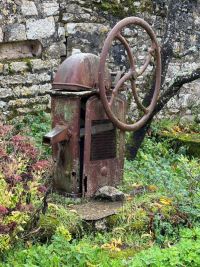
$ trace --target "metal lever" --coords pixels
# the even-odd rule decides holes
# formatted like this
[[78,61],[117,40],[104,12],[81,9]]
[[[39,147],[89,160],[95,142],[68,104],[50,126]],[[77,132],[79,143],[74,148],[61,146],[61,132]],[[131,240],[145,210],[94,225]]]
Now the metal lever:
[[70,139],[71,135],[71,133],[67,127],[63,125],[56,125],[51,131],[44,136],[43,137],[43,143],[46,144],[52,145],[63,141],[68,141]]

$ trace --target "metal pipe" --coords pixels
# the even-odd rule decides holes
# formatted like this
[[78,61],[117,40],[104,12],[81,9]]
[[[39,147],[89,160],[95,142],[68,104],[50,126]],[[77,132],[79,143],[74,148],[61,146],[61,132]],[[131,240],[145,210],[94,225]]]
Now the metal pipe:
[[43,136],[43,143],[46,144],[51,145],[64,141],[68,141],[70,139],[71,135],[71,134],[67,126],[61,125],[56,125],[50,132]]

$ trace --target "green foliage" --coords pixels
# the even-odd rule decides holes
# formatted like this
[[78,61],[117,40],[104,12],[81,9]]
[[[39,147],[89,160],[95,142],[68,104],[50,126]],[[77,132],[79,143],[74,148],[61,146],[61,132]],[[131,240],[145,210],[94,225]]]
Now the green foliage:
[[[108,1],[109,0],[104,0],[99,3],[96,4],[96,5],[100,10],[107,11],[108,13],[118,17],[121,17],[125,15],[126,11],[125,12],[123,3],[118,3],[118,2],[114,0]],[[129,5],[129,6],[133,14],[135,13],[135,9],[133,5],[130,4],[132,3],[126,3],[131,5]],[[126,2],[132,2],[128,0],[127,0]]]
[[[58,230],[53,237],[51,244],[47,245],[34,245],[29,248],[17,251],[13,254],[9,254],[5,263],[0,264],[0,266],[13,266],[17,267],[28,266],[30,267],[35,266],[47,267],[52,266],[68,266],[72,267],[81,266],[100,266],[99,264],[106,267],[111,266],[119,266],[120,260],[110,258],[107,252],[96,246],[93,246],[83,239],[83,240],[79,242],[73,241],[70,244],[69,239],[70,236],[68,232],[66,239],[66,233],[67,231],[63,228],[62,230]],[[64,229],[64,234],[62,233]]]
[[175,246],[170,247],[165,249],[161,249],[158,247],[153,246],[150,250],[143,251],[133,258],[128,264],[128,266],[135,267],[143,267],[148,266],[161,267],[159,266],[166,267],[175,266],[200,267],[200,228],[196,228],[191,230],[189,229],[184,229],[181,234],[181,239],[179,243]]
[[36,146],[41,152],[44,157],[44,155],[46,156],[51,154],[51,148],[47,146],[43,145],[42,140],[43,140],[43,136],[51,130],[51,119],[50,114],[49,114],[45,112],[41,111],[36,114],[26,114],[28,115],[22,117],[18,117],[12,120],[11,123],[15,125],[14,126],[16,133],[18,133],[26,135],[30,137],[34,140]]
[[114,0],[103,0],[94,4],[99,10],[108,12],[109,15],[112,15],[116,17],[123,18],[130,15],[132,16],[138,12],[152,12],[152,2],[148,0],[141,0],[140,3],[139,7],[136,5],[134,5],[134,1],[130,0],[124,0],[120,1]]
[[12,68],[11,63],[8,63],[8,73],[11,75],[15,73],[13,69]]
[[9,249],[11,247],[10,236],[7,234],[0,234],[0,253],[4,252],[4,251]]
[[28,68],[28,71],[32,72],[33,71],[33,67],[30,59],[29,58],[25,58],[23,61],[25,62]]
[[61,205],[57,205],[53,203],[49,203],[48,206],[47,212],[43,215],[41,215],[36,226],[36,230],[38,228],[40,229],[34,236],[35,239],[39,239],[39,240],[48,238],[48,239],[52,237],[58,230],[58,228],[60,229],[64,228],[68,231],[74,236],[79,237],[82,233],[83,231],[82,226],[82,222],[79,216],[75,213],[66,208]]
[[[133,162],[129,161],[125,161],[125,169],[124,182],[120,189],[133,193],[134,198],[130,205],[125,207],[124,212],[128,214],[131,222],[125,223],[126,218],[119,222],[125,227],[126,232],[130,233],[131,225],[134,226],[131,231],[144,232],[153,232],[153,238],[158,244],[163,246],[169,242],[174,243],[179,237],[179,227],[182,225],[195,225],[199,220],[200,208],[199,204],[200,198],[200,165],[198,159],[189,159],[185,156],[181,154],[175,154],[167,142],[157,142],[153,139],[146,139],[141,150],[138,153],[137,158]],[[142,211],[137,221],[137,217],[140,210]],[[141,216],[146,213],[146,216]]]
[[71,234],[70,233],[65,227],[64,225],[59,225],[61,226],[57,227],[56,232],[55,234],[59,236],[62,236],[66,241],[70,241],[72,238]]
[[193,156],[199,157],[200,153],[200,124],[195,122],[195,121],[191,123],[181,123],[177,120],[175,120],[163,119],[163,120],[153,123],[151,129],[152,127],[152,134],[158,139],[162,141],[163,140],[168,140],[171,146],[175,150],[180,150],[183,146],[185,149],[185,153],[186,151],[188,155]]
[[198,184],[200,167],[198,159],[194,159],[190,160],[182,154],[174,154],[167,142],[163,143],[150,139],[146,139],[145,143],[143,145],[143,149],[138,152],[137,158],[134,162],[129,161],[125,161],[125,166],[124,187],[127,191],[131,187],[133,183],[148,185],[156,185],[161,190],[166,192],[172,196],[176,196],[180,193],[182,198],[185,189],[191,187],[193,183]]
[[[50,266],[100,266],[104,267],[113,266],[127,266],[138,267],[153,266],[157,267],[184,266],[190,267],[200,266],[200,228],[188,229],[183,229],[181,232],[181,240],[175,245],[164,249],[154,246],[152,248],[140,252],[130,259],[125,259],[114,257],[114,254],[108,250],[102,248],[98,246],[94,246],[86,239],[83,238],[80,242],[75,241],[69,242],[70,236],[68,232],[64,229],[57,231],[52,240],[51,244],[47,245],[32,245],[28,248],[20,249],[13,254],[8,254],[5,262],[0,265],[1,267],[8,266],[6,267],[13,266],[43,266],[41,267]],[[117,253],[121,254],[121,250]]]
[[74,198],[66,197],[62,195],[60,195],[56,193],[51,193],[49,196],[49,202],[53,203],[57,205],[61,205],[62,207],[66,207],[71,204],[81,204],[84,200],[80,198]]
[[11,136],[15,129],[10,125],[0,125],[0,239],[1,243],[0,250],[0,254],[11,247],[15,242],[20,240],[32,218],[33,214],[42,206],[42,200],[47,189],[44,184],[44,180],[49,174],[48,170],[50,170],[50,162],[46,161],[38,161],[38,152],[27,137],[20,135]]
[[155,121],[151,124],[151,129],[154,133],[158,133],[163,130],[171,131],[172,129],[178,125],[179,121],[179,119],[169,120],[171,119],[161,119],[163,120]]
[[177,118],[172,120],[170,119],[163,119],[158,121],[154,121],[151,125],[151,128],[154,133],[158,133],[163,131],[167,131],[172,133],[176,132],[191,133],[191,132],[195,133],[199,133],[200,131],[200,124],[194,121],[195,122],[191,122],[183,123],[185,122],[180,122],[180,118]]
[[[106,219],[107,231],[101,232],[95,231],[90,222],[82,222],[76,211],[68,206],[80,204],[80,200],[68,199],[55,193],[50,193],[46,199],[46,209],[44,214],[39,213],[45,191],[45,180],[49,178],[49,167],[44,160],[38,161],[41,156],[27,138],[15,134],[21,131],[33,137],[39,149],[43,149],[41,143],[42,135],[48,131],[50,127],[49,121],[45,119],[45,115],[41,113],[37,116],[24,118],[12,131],[5,127],[6,134],[1,132],[0,160],[0,211],[2,215],[0,219],[0,251],[3,256],[1,266],[81,266],[145,266],[200,266],[200,232],[199,227],[200,201],[200,165],[198,159],[189,159],[183,152],[175,153],[168,142],[158,142],[153,138],[146,139],[134,162],[125,160],[125,168],[124,181],[120,188],[127,193],[126,200],[120,212]],[[28,130],[28,123],[31,123],[31,131]],[[193,227],[193,229],[184,229],[184,227]]]

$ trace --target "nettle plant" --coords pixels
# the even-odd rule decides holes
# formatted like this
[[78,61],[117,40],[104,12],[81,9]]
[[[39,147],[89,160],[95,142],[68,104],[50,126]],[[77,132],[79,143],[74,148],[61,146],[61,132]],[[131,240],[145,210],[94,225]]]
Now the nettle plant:
[[10,248],[12,242],[21,237],[35,213],[42,209],[43,199],[47,191],[48,178],[50,177],[51,162],[46,160],[39,160],[40,153],[31,142],[29,138],[18,134],[14,134],[15,131],[13,126],[9,125],[0,125],[0,252]]

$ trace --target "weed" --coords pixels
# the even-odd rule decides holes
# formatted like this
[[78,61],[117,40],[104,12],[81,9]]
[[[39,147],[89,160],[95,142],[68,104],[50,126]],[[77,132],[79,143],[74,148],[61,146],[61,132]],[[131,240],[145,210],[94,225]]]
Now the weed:
[[48,171],[50,163],[45,165],[38,161],[38,151],[30,141],[28,137],[20,135],[12,135],[14,132],[14,127],[7,125],[1,125],[0,136],[1,153],[0,158],[0,241],[1,239],[0,253],[4,252],[4,250],[8,249],[22,236],[26,229],[26,228],[34,213],[41,206],[45,191],[41,191],[41,187],[44,188],[44,179],[50,175]]
[[[117,266],[170,266],[199,266],[200,233],[199,226],[200,168],[199,159],[189,159],[184,153],[175,153],[168,142],[157,142],[155,138],[147,138],[134,161],[125,161],[125,168],[124,181],[119,188],[127,193],[126,201],[119,213],[106,218],[107,231],[102,232],[94,231],[89,222],[83,223],[77,213],[69,210],[67,205],[74,204],[80,204],[80,200],[67,199],[54,193],[49,194],[46,200],[46,212],[38,214],[38,210],[41,206],[43,197],[46,193],[50,174],[48,170],[51,165],[38,151],[43,149],[41,143],[42,135],[47,132],[50,127],[50,123],[46,121],[44,114],[40,114],[37,118],[31,116],[23,119],[15,126],[4,126],[0,128],[1,139],[0,160],[0,250],[4,256],[1,266],[100,266],[104,267]],[[28,135],[32,135],[37,144],[36,149],[28,138],[19,134],[22,130]],[[13,249],[13,237],[19,241]],[[31,121],[31,131],[26,128]],[[36,220],[30,220],[34,213]]]
[[26,135],[30,137],[34,140],[36,147],[40,150],[41,154],[41,157],[45,157],[51,154],[51,148],[46,146],[42,144],[43,137],[51,128],[51,121],[50,114],[49,114],[45,112],[39,112],[36,114],[29,114],[23,117],[19,118],[19,117],[12,120],[11,122],[14,126],[16,133],[20,133]]

